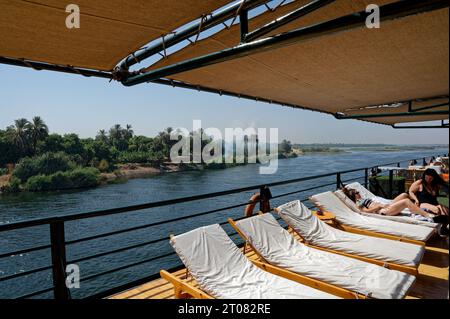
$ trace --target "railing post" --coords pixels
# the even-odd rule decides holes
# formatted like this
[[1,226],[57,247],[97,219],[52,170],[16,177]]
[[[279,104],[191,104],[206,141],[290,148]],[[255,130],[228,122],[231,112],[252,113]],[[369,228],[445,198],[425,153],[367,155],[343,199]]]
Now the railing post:
[[337,173],[336,176],[336,189],[340,189],[342,183],[341,178],[341,173]]
[[66,260],[65,241],[65,237],[64,222],[61,221],[51,222],[50,226],[51,252],[52,262],[54,294],[54,298],[60,300],[65,300],[70,299],[70,292],[66,285]]
[[264,213],[266,213],[270,211],[271,210],[270,205],[270,200],[272,197],[271,191],[270,191],[269,187],[265,186],[261,186],[260,189],[260,211]]
[[392,199],[393,195],[393,170],[389,170],[389,189],[388,196],[389,194],[389,199]]
[[368,168],[365,168],[365,176],[364,185],[367,190],[368,188],[368,177],[369,173]]

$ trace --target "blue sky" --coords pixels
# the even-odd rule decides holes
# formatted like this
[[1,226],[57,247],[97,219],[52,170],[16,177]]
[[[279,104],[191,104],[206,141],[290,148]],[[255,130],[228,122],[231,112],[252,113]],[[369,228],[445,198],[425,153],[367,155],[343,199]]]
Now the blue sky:
[[120,84],[100,79],[47,71],[37,71],[25,68],[0,65],[0,128],[4,128],[12,123],[14,119],[24,117],[29,119],[37,115],[43,117],[52,132],[62,133],[76,133],[83,137],[93,137],[99,129],[107,129],[116,123],[132,125],[136,134],[152,136],[167,127],[185,127],[192,130],[192,120],[201,120],[203,128],[216,127],[223,131],[225,127],[274,127],[279,129],[280,139],[286,138],[296,143],[378,143],[401,144],[449,144],[448,129],[422,130],[395,130],[389,127],[352,120],[337,120],[331,116],[320,113],[295,109],[201,92],[163,86],[146,84],[133,87],[124,87]]

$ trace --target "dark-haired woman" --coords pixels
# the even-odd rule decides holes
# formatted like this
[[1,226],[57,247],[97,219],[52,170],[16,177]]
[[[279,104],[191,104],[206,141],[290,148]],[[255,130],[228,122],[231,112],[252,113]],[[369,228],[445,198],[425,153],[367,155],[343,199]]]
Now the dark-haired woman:
[[421,208],[426,209],[436,215],[448,215],[449,210],[446,206],[439,204],[437,198],[439,191],[441,187],[446,187],[448,191],[448,186],[445,182],[434,169],[428,168],[423,174],[422,178],[413,183],[409,189],[409,196],[417,206]]

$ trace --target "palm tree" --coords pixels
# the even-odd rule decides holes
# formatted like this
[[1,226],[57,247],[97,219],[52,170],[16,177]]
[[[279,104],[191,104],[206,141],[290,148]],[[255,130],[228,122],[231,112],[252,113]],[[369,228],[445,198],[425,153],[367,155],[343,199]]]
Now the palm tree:
[[21,154],[25,154],[27,148],[28,140],[28,127],[29,123],[27,119],[21,118],[22,119],[15,120],[14,125],[7,127],[7,131],[10,138],[13,144],[20,150]]
[[124,128],[124,133],[125,139],[129,140],[130,139],[133,137],[134,133],[133,129],[132,131],[132,126],[129,124],[127,124],[125,130]]
[[105,144],[108,140],[108,137],[106,131],[103,129],[102,129],[97,133],[96,140],[102,141],[100,142],[105,142]]
[[35,116],[32,120],[32,121],[28,123],[27,127],[31,138],[33,148],[33,152],[36,153],[36,151],[37,143],[41,140],[47,137],[49,132],[48,127],[40,116]]
[[116,124],[109,130],[109,134],[110,138],[113,142],[116,141],[120,140],[122,137],[122,128],[120,124]]
[[126,131],[122,128],[120,124],[115,124],[109,131],[109,137],[111,141],[111,144],[115,147],[120,151],[124,150],[128,147],[127,142],[124,135]]

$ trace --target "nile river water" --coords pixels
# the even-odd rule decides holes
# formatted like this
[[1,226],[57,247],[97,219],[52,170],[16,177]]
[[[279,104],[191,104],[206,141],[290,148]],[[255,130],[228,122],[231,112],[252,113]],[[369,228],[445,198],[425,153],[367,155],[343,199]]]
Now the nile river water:
[[[357,168],[447,153],[448,149],[389,152],[351,151],[344,153],[307,155],[292,159],[280,160],[278,172],[273,175],[260,175],[258,165],[241,166],[222,170],[209,170],[190,172],[170,173],[143,179],[130,180],[125,183],[108,185],[82,191],[30,194],[0,195],[0,223],[9,223],[22,220],[87,212],[218,191]],[[180,260],[175,255],[142,264],[116,272],[83,281],[85,277],[168,253],[173,251],[167,241],[165,240],[157,243],[85,261],[79,263],[81,278],[80,288],[71,290],[72,298],[78,298],[97,293],[158,272],[162,268],[170,268],[180,264]],[[211,209],[247,202],[252,192],[134,212],[65,223],[67,241],[84,237],[206,211]],[[171,233],[180,233],[204,225],[225,222],[227,217],[241,217],[244,208],[238,208],[200,217],[193,218],[67,246],[67,261],[127,246],[167,237]],[[7,257],[0,260],[0,298],[12,298],[50,287],[52,283],[50,270],[1,282],[2,277],[50,265],[51,261],[49,249],[26,254]],[[34,228],[0,233],[0,254],[49,243],[49,230],[47,225]],[[272,188],[272,194],[274,195],[333,182],[335,177]],[[294,199],[302,199],[314,193],[331,189],[330,187],[280,198],[272,202],[272,206]],[[362,172],[344,175],[343,180],[364,176]],[[48,293],[37,296],[39,298],[51,298],[52,294]]]

